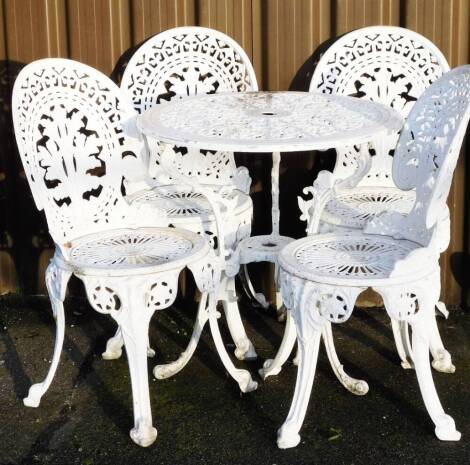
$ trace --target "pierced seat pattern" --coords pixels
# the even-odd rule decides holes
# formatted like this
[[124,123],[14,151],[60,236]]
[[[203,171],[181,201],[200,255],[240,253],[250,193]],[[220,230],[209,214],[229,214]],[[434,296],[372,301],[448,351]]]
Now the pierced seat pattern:
[[[205,221],[214,221],[214,216],[210,204],[204,196],[188,187],[176,185],[165,186],[157,187],[151,190],[141,191],[127,197],[131,204],[149,204],[166,212],[169,223],[195,217],[203,216]],[[236,216],[247,210],[252,208],[251,198],[247,195],[239,191],[226,191],[221,193],[221,197],[225,200],[233,202],[235,206],[233,211]],[[214,190],[218,190],[218,186],[214,186]]]
[[[360,279],[364,286],[364,281],[379,280],[389,278],[396,263],[404,258],[411,252],[421,246],[417,243],[405,240],[398,241],[386,236],[365,235],[356,233],[344,236],[339,236],[335,234],[324,234],[311,236],[294,242],[283,249],[279,258],[280,267],[288,269],[297,276],[319,282],[326,280],[330,282],[332,277],[337,281],[344,281],[345,286],[351,281]],[[435,270],[423,270],[430,273]],[[406,279],[406,275],[401,276]]]
[[148,273],[150,268],[161,267],[170,263],[177,268],[177,262],[183,258],[189,259],[203,248],[204,241],[200,236],[185,231],[168,228],[140,228],[135,230],[113,230],[104,234],[87,236],[74,241],[70,253],[70,262],[72,266],[81,268],[104,269],[109,273],[135,270],[142,273]]
[[334,225],[358,229],[362,229],[368,220],[387,210],[392,210],[399,213],[406,214],[410,211],[415,200],[415,191],[403,191],[399,189],[391,187],[372,187],[360,187],[336,193],[335,197],[330,200],[326,205],[322,217],[322,221]]

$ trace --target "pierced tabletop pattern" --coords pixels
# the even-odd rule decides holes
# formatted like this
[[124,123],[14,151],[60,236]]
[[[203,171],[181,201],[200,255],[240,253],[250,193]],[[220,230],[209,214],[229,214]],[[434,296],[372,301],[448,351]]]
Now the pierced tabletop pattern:
[[138,117],[138,127],[145,134],[163,142],[202,149],[257,152],[292,151],[322,149],[368,142],[371,138],[391,133],[400,129],[402,125],[402,117],[391,108],[381,104],[351,97],[323,94],[311,92],[248,92],[232,94],[223,93],[190,97],[154,107]]

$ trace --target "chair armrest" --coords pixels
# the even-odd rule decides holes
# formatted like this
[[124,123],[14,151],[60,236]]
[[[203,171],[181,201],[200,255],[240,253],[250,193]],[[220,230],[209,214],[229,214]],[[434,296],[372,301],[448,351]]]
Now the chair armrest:
[[246,167],[238,167],[235,172],[233,179],[234,184],[238,190],[248,195],[250,190],[252,180]]
[[335,193],[335,184],[336,182],[332,173],[326,170],[320,172],[317,178],[312,185],[303,189],[303,194],[306,195],[310,194],[311,198],[306,200],[299,196],[298,199],[298,204],[301,211],[300,219],[307,222],[307,226],[306,231],[308,235],[317,233],[322,213],[327,202],[333,198]]

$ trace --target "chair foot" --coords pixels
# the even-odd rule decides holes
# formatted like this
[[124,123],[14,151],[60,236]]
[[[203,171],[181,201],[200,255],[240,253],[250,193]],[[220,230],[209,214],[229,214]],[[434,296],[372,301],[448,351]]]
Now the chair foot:
[[274,359],[267,359],[263,364],[263,368],[259,369],[258,372],[261,377],[264,381],[267,377],[271,376],[275,376],[280,373],[281,369],[282,369],[282,365],[272,370],[270,370],[270,369],[274,362]]
[[405,369],[412,369],[414,368],[412,364],[408,361],[402,361],[401,364],[402,368]]
[[122,349],[120,348],[115,347],[115,348],[110,347],[110,344],[109,344],[111,340],[109,340],[106,349],[106,351],[102,353],[102,358],[105,360],[114,360],[119,359],[122,355]]
[[286,323],[282,342],[274,359],[269,359],[264,362],[263,368],[258,371],[263,380],[270,376],[277,375],[281,370],[283,365],[291,354],[297,338],[296,328],[290,312],[288,312],[286,318]]
[[[105,360],[112,360],[119,359],[122,355],[122,348],[124,344],[123,336],[122,335],[122,331],[119,326],[116,334],[107,341],[106,348],[105,352],[102,353],[102,358]],[[147,352],[147,357],[151,358],[155,357],[155,350],[152,349],[148,343]]]
[[437,371],[445,373],[454,373],[456,369],[452,362],[451,355],[447,350],[443,349],[439,349],[433,353],[432,367]]
[[119,325],[118,328],[114,336],[108,339],[105,352],[102,353],[102,358],[105,360],[112,360],[119,359],[122,355],[122,348],[124,345],[124,341],[122,333],[122,329]]
[[258,355],[251,341],[248,338],[241,341],[239,339],[237,342],[237,347],[234,353],[238,360],[256,360]]
[[247,371],[245,371],[245,374],[239,376],[239,379],[237,379],[240,389],[243,393],[246,393],[254,391],[258,388],[258,382],[254,381],[251,376],[251,374]]
[[353,394],[361,396],[366,395],[369,391],[369,386],[367,382],[363,380],[356,379],[347,374],[344,370],[343,365],[338,365],[334,370],[335,374],[340,382],[347,390]]
[[146,425],[144,426],[140,426],[130,429],[130,435],[131,439],[138,445],[142,447],[147,447],[154,443],[157,437],[157,429],[151,426]]
[[31,386],[28,392],[28,396],[23,399],[23,401],[24,405],[28,407],[37,408],[40,404],[41,399],[45,391],[43,383],[38,383]]
[[298,432],[290,430],[287,428],[281,427],[278,431],[277,444],[280,449],[286,449],[296,447],[299,443],[301,438]]
[[242,360],[255,360],[257,356],[256,350],[247,335],[240,314],[238,305],[234,278],[230,278],[224,277],[221,283],[221,291],[219,299],[222,301],[228,327],[233,341],[234,341],[236,348],[234,352],[237,359]]
[[439,419],[436,424],[435,433],[438,439],[445,441],[459,441],[461,438],[461,432],[457,431],[455,426],[455,422],[452,417],[444,413]]

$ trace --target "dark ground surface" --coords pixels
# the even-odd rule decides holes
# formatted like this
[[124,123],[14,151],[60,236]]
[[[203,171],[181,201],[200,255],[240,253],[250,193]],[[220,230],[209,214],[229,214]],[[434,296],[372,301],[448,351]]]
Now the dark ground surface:
[[[92,311],[82,299],[70,299],[65,303],[68,317],[64,350],[56,378],[38,410],[24,407],[22,401],[31,383],[42,380],[52,353],[54,326],[47,300],[38,298],[25,302],[9,298],[0,302],[0,464],[7,464],[162,464],[290,464],[468,464],[470,457],[470,349],[468,342],[470,331],[470,313],[455,309],[448,321],[440,320],[441,333],[458,369],[454,375],[435,373],[435,381],[445,408],[453,416],[463,436],[459,443],[444,443],[435,438],[431,422],[424,409],[414,372],[400,367],[394,348],[389,323],[383,310],[357,310],[346,324],[335,328],[338,351],[348,372],[369,382],[370,391],[365,397],[357,397],[344,390],[334,377],[322,350],[308,413],[301,434],[302,440],[298,448],[282,451],[275,446],[276,431],[287,415],[294,387],[296,368],[290,361],[278,376],[261,383],[257,391],[242,396],[235,383],[228,378],[213,348],[208,327],[194,357],[183,371],[170,380],[156,381],[151,377],[150,390],[155,424],[159,434],[155,443],[145,450],[131,442],[128,433],[132,425],[132,400],[126,357],[113,361],[105,361],[100,358],[106,339],[115,329],[111,320]],[[190,334],[194,308],[180,303],[175,308],[157,313],[152,323],[151,339],[159,361],[171,360],[183,349]],[[280,342],[283,327],[271,314],[244,306],[242,310],[248,331],[260,355],[259,361],[238,364],[256,373],[263,360],[272,356]]]

